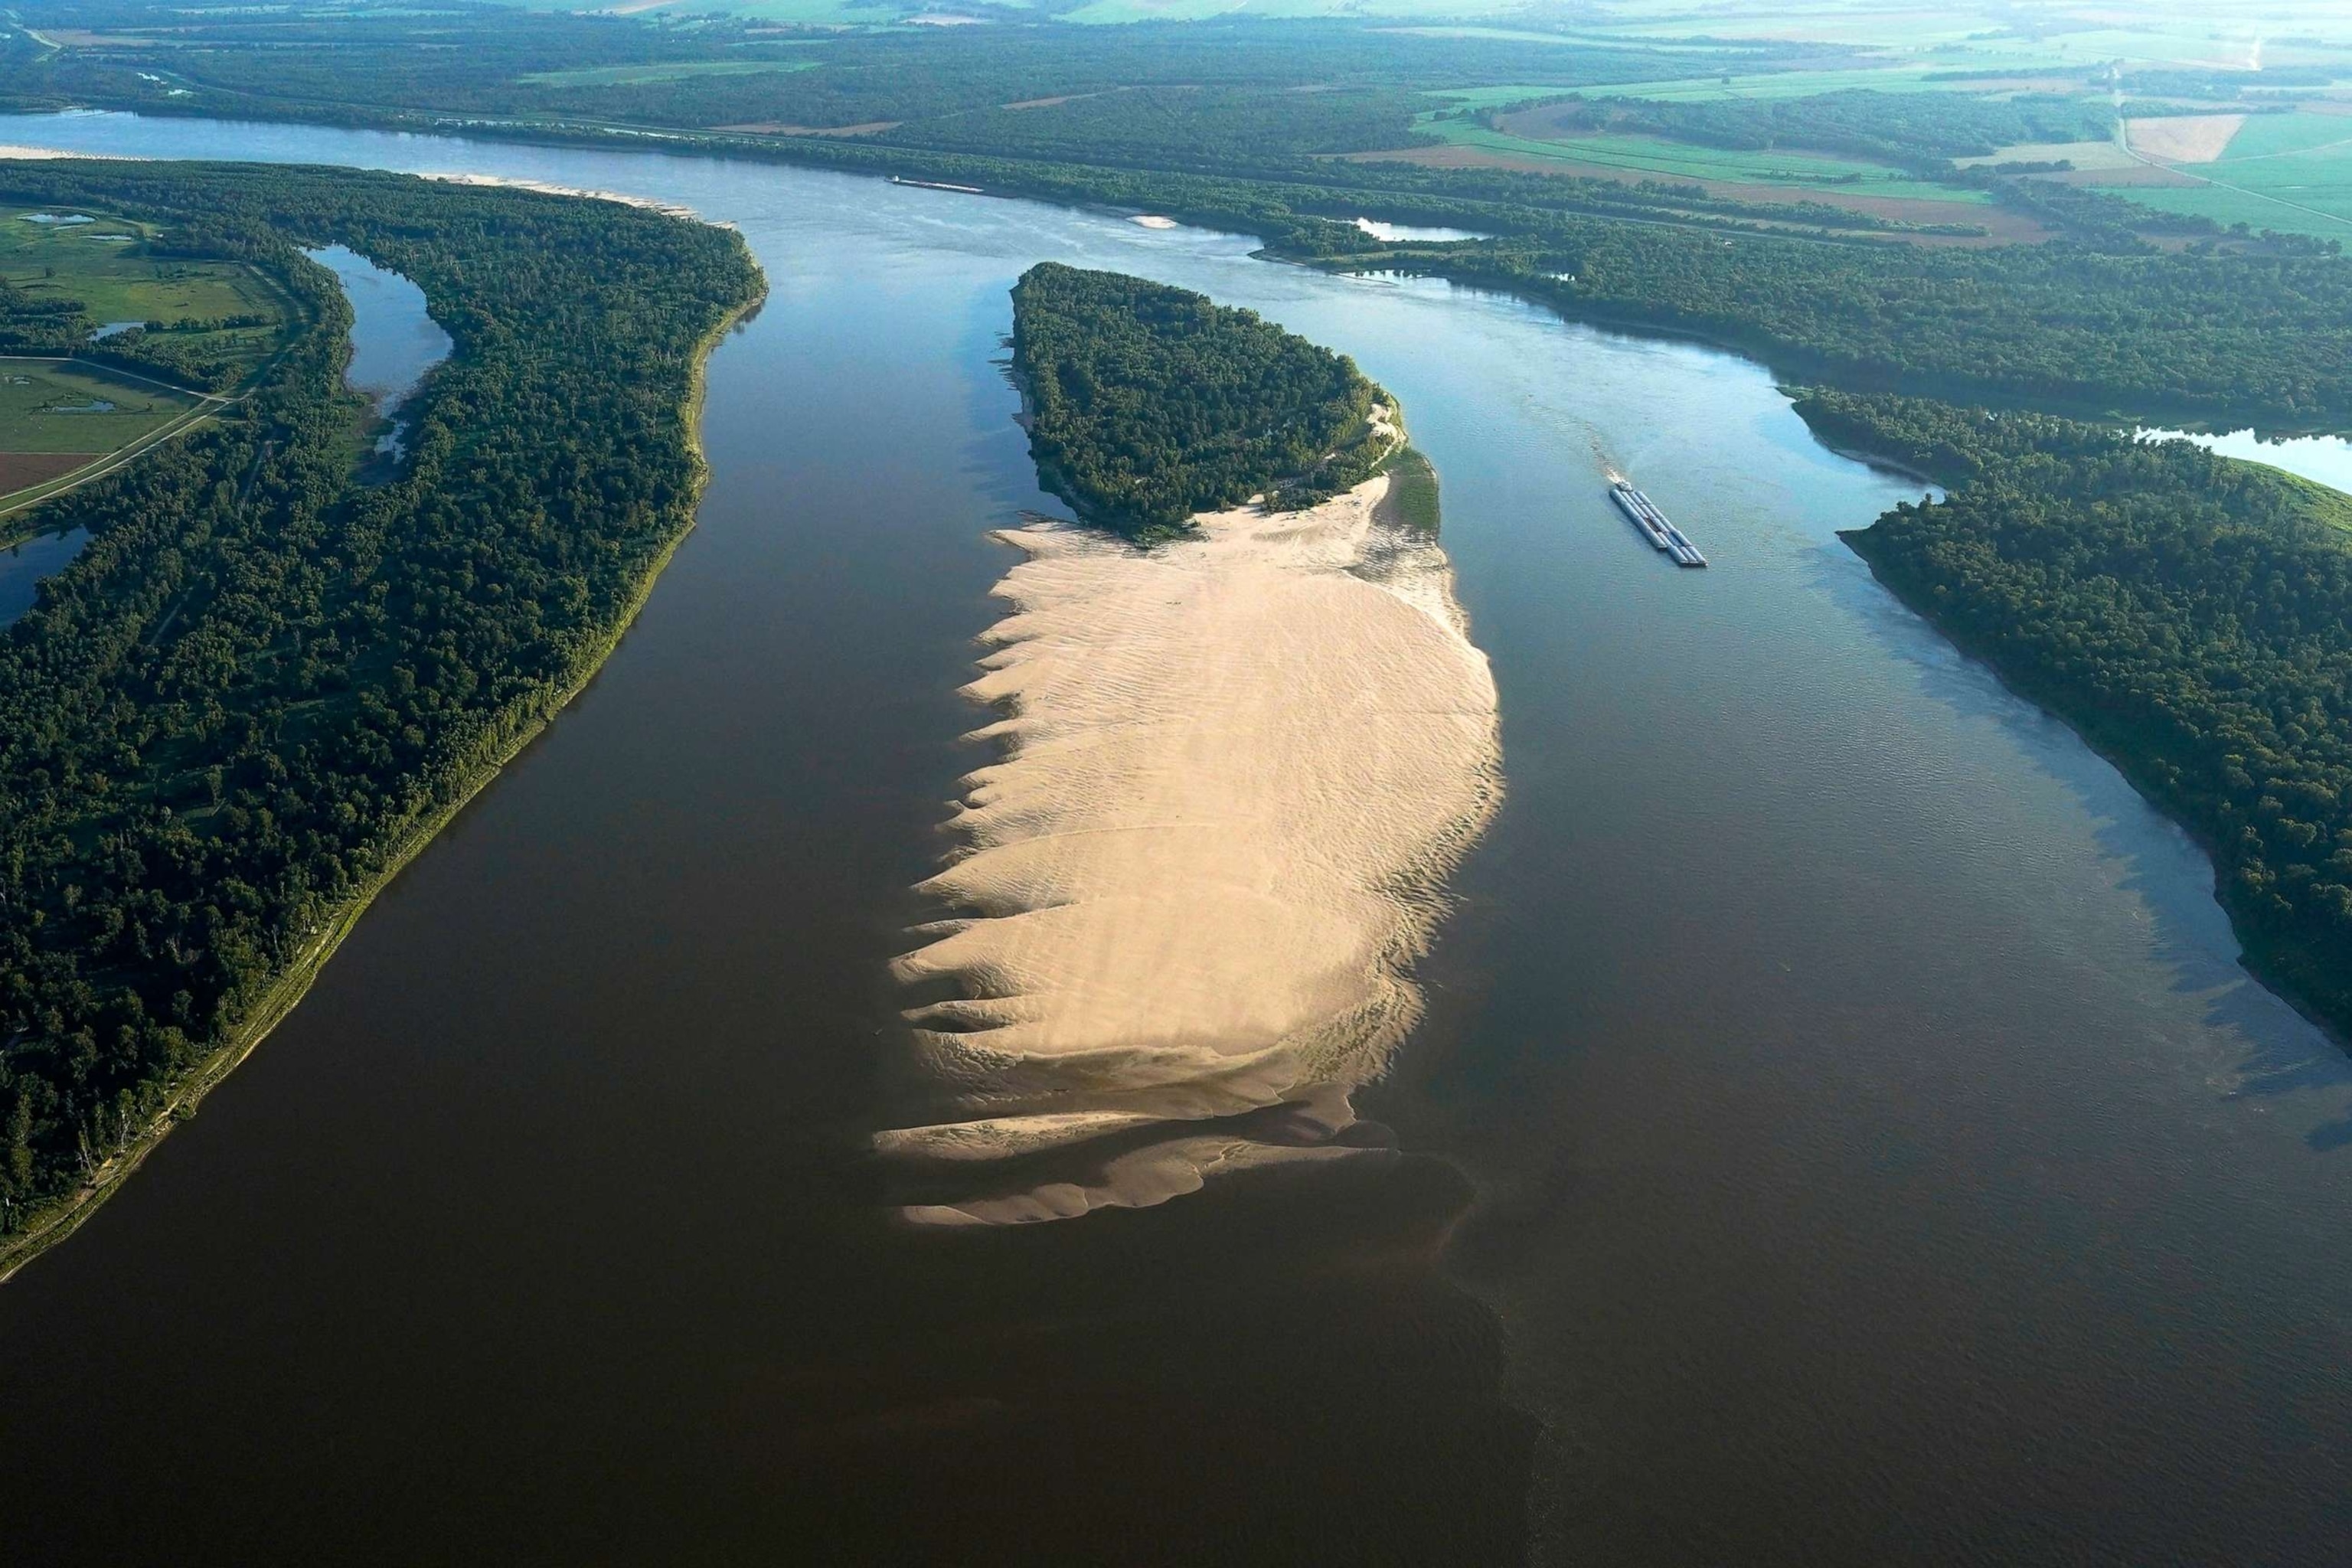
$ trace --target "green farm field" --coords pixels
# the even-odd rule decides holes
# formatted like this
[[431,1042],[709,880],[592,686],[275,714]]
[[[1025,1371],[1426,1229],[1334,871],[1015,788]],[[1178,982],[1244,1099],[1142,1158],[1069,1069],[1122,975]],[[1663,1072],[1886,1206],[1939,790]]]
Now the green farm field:
[[0,358],[0,497],[11,497],[49,485],[96,461],[145,440],[204,406],[202,398],[104,367],[72,362]]
[[[0,211],[0,277],[31,299],[77,300],[92,323],[212,321],[260,317],[258,323],[172,333],[173,342],[219,354],[248,368],[267,358],[282,342],[290,310],[275,288],[238,263],[149,257],[143,250],[147,232],[132,222],[99,214]],[[87,218],[87,222],[41,220]]]
[[2160,185],[2131,184],[2121,191],[2132,200],[2168,211],[2207,217],[2226,226],[2242,222],[2256,231],[2268,229],[2352,242],[2352,116],[2308,111],[2250,116],[2213,163],[2166,164],[2178,178],[2193,183]]
[[104,453],[121,448],[200,405],[200,397],[103,367],[79,363],[0,358],[0,453]]
[[[90,215],[37,215],[12,212],[0,221],[0,274],[28,294],[56,293],[79,300],[98,321],[213,319],[237,314],[264,313],[282,319],[283,307],[274,292],[244,268],[234,264],[149,259],[139,253],[145,233],[128,221]],[[47,224],[35,221],[36,216],[94,216],[88,224]]]

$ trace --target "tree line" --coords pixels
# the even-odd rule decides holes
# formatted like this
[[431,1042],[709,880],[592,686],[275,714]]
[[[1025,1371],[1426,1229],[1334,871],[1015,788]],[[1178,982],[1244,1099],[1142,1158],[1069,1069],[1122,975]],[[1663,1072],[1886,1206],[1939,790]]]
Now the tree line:
[[1899,92],[1857,88],[1823,93],[1771,99],[1660,100],[1622,97],[1564,100],[1550,117],[1562,125],[1638,132],[1729,149],[1804,148],[1884,159],[1904,166],[1931,167],[1954,158],[1990,156],[2006,145],[2102,141],[2114,134],[2115,117],[2106,104],[2057,93],[2022,93],[2002,98],[1945,90]]
[[2352,1031],[2352,500],[2266,468],[2218,457],[2188,441],[2150,442],[2088,423],[1889,396],[1811,392],[1797,409],[1829,441],[1891,456],[1951,485],[1945,500],[1904,504],[1846,540],[1900,596],[2028,696],[2060,715],[2116,762],[2143,793],[2195,833],[2214,857],[2218,890],[2253,964],[2340,1030]]
[[[308,323],[238,406],[211,426],[45,508],[48,524],[89,529],[90,543],[0,638],[0,1238],[71,1193],[153,1121],[184,1079],[236,1039],[264,998],[429,825],[593,668],[690,514],[700,475],[686,421],[698,344],[761,287],[755,265],[734,233],[616,205],[345,171],[217,164],[59,164],[6,170],[6,199],[100,206],[167,226],[184,252],[251,262],[301,302]],[[331,274],[301,257],[292,240],[344,244],[415,279],[457,346],[413,404],[410,466],[388,484],[356,485],[351,432],[359,410],[340,384],[351,314]]]
[[247,374],[257,340],[226,334],[277,326],[275,316],[249,312],[215,320],[151,321],[93,343],[90,333],[101,324],[83,300],[61,295],[31,292],[0,278],[0,354],[83,359],[117,366],[200,391],[217,393],[232,388]]

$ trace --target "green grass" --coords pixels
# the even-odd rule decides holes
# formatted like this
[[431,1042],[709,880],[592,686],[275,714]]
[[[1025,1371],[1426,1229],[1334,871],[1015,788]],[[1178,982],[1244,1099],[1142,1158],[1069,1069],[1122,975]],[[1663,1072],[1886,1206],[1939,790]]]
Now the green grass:
[[[197,405],[198,398],[114,374],[104,368],[76,363],[0,359],[0,452],[101,454],[120,449]],[[113,404],[110,412],[68,413],[62,409]]]
[[2174,165],[2182,175],[2203,182],[2194,186],[2117,188],[2127,198],[2161,210],[2207,217],[2225,226],[2243,222],[2254,230],[2272,229],[2352,242],[2352,118],[2311,114],[2251,116],[2215,163]]
[[1988,199],[1983,192],[1923,180],[1896,168],[1825,154],[1713,148],[1642,135],[1606,133],[1559,141],[1539,141],[1491,131],[1465,121],[1433,121],[1422,126],[1451,143],[1478,147],[1503,153],[1617,171],[1634,178],[1645,176],[1717,181],[1880,197],[1981,203]]
[[2352,117],[2300,113],[2250,115],[2217,160],[2223,165],[2258,159],[2271,159],[2352,146]]
[[32,223],[25,215],[31,209],[0,208],[0,276],[33,297],[76,299],[97,321],[209,320],[256,314],[268,317],[270,325],[187,334],[188,344],[224,348],[232,360],[257,364],[278,348],[289,321],[288,305],[275,289],[242,264],[148,258],[142,248],[147,231],[128,221],[94,213],[89,225],[53,226]]
[[1390,476],[1392,487],[1382,503],[1382,516],[1407,527],[1434,532],[1440,526],[1440,491],[1437,475],[1426,457],[1409,445],[1397,449],[1384,463],[1381,470]]

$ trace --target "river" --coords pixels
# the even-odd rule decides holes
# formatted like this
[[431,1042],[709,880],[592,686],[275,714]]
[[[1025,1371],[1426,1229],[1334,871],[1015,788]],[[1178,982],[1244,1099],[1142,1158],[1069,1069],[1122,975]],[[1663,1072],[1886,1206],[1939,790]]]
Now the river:
[[[1251,259],[1251,239],[772,166],[299,128],[79,115],[7,120],[0,142],[485,174],[662,198],[740,226],[771,277],[769,302],[712,357],[701,523],[591,689],[383,898],[297,1013],[82,1232],[0,1291],[0,1454],[12,1556],[430,1561],[732,1560],[1717,1563],[2335,1562],[2352,1521],[2352,1063],[2241,970],[2202,857],[2059,724],[2012,698],[1893,601],[1834,538],[1916,489],[1822,450],[1759,366],[1705,348],[1573,327],[1521,302],[1433,282],[1339,279]],[[1278,1172],[1147,1211],[982,1234],[911,1234],[885,1223],[892,1178],[862,1151],[918,1094],[879,1047],[887,982],[973,716],[956,698],[1007,558],[984,531],[1042,507],[1000,367],[1011,280],[1039,258],[1125,269],[1212,293],[1349,353],[1393,392],[1442,475],[1460,596],[1499,684],[1507,798],[1427,963],[1433,1013],[1366,1103],[1408,1157],[1345,1173]],[[1715,563],[1671,570],[1607,506],[1606,466],[1646,488]]]

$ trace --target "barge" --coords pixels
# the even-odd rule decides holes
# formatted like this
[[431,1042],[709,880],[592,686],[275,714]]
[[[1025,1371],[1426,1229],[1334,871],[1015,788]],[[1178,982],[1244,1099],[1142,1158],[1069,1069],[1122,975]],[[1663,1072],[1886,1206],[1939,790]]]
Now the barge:
[[1612,483],[1610,495],[1617,506],[1656,549],[1669,556],[1679,567],[1706,568],[1707,560],[1676,527],[1671,523],[1644,493],[1622,479]]
[[961,194],[987,195],[983,189],[969,185],[903,177],[894,174],[889,176],[888,183],[907,187],[944,191]]

